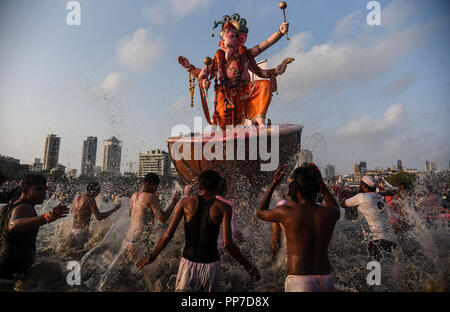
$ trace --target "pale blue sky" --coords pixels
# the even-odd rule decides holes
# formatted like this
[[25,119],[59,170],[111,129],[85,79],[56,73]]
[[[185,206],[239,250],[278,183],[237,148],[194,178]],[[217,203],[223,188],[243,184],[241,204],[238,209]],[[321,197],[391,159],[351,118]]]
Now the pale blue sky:
[[[98,136],[97,166],[101,163],[103,141],[113,135],[123,142],[122,171],[127,170],[129,161],[137,162],[138,154],[152,148],[166,148],[165,138],[169,137],[172,126],[183,123],[193,127],[193,116],[203,116],[196,88],[194,109],[189,108],[187,73],[177,64],[177,55],[183,55],[199,66],[205,56],[213,56],[217,48],[218,33],[211,39],[212,23],[226,14],[238,13],[247,20],[249,31],[247,46],[251,47],[265,39],[280,27],[282,14],[277,1],[247,0],[243,1],[193,0],[117,1],[107,0],[81,1],[81,26],[67,26],[66,0],[0,0],[0,153],[20,159],[22,163],[30,163],[33,157],[43,158],[45,136],[51,132],[61,137],[60,164],[80,170],[82,143],[87,136]],[[290,42],[283,38],[258,59],[269,59],[269,67],[274,67],[285,57],[292,56],[297,59],[278,80],[279,94],[274,96],[267,116],[275,123],[295,123],[304,125],[303,147],[312,149],[318,165],[335,164],[338,173],[351,173],[355,161],[366,160],[369,168],[393,166],[401,158],[405,167],[423,169],[426,160],[434,161],[443,169],[450,161],[449,46],[450,3],[444,0],[411,1],[405,0],[381,1],[381,26],[368,26],[366,20],[368,0],[316,0],[311,1],[288,1],[287,18],[290,23]]]

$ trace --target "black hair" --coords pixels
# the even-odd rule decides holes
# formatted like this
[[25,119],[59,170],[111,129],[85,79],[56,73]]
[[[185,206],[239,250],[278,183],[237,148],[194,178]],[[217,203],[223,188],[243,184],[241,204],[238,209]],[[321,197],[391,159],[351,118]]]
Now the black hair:
[[293,202],[298,202],[298,200],[296,196],[297,192],[297,189],[295,181],[291,181],[288,186],[288,194],[291,200],[295,201]]
[[224,195],[226,193],[227,189],[227,181],[223,178],[221,177],[218,183],[217,193],[220,195]]
[[22,179],[22,191],[32,186],[39,186],[46,185],[47,183],[46,177],[40,174],[26,174]]
[[99,193],[101,188],[100,187],[99,183],[95,181],[92,181],[87,184],[86,191],[91,194],[97,194]]
[[159,185],[160,181],[160,179],[158,175],[154,173],[148,173],[144,178],[143,182],[149,185]]
[[201,188],[208,191],[213,192],[217,191],[220,179],[221,179],[220,175],[214,170],[206,170],[201,173],[199,177],[199,181]]
[[[320,190],[320,177],[315,168],[312,167],[307,164],[304,164],[300,167],[295,169],[293,173],[293,180],[290,185],[289,184],[289,193],[294,200],[298,191],[300,193],[302,197],[308,200],[315,200]],[[295,185],[291,185],[293,183]]]

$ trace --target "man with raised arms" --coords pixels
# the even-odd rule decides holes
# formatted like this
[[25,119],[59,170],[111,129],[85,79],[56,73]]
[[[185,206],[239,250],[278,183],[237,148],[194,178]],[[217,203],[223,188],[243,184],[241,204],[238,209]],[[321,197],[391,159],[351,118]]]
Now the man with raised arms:
[[185,244],[176,280],[175,292],[189,292],[204,291],[215,292],[220,290],[220,258],[217,246],[217,240],[221,224],[223,229],[223,246],[230,254],[234,258],[243,266],[254,282],[260,279],[258,271],[242,254],[233,241],[231,228],[232,210],[231,206],[216,198],[220,176],[215,170],[207,170],[202,172],[199,178],[200,192],[198,196],[182,198],[177,205],[174,216],[168,228],[148,258],[141,258],[136,264],[137,269],[141,270],[144,266],[153,262],[164,249],[172,238],[182,218],[185,220]]
[[175,206],[181,196],[180,192],[175,192],[170,203],[169,207],[165,210],[162,208],[156,193],[160,180],[157,174],[153,173],[148,173],[144,178],[140,191],[133,194],[130,200],[130,227],[128,232],[126,241],[127,245],[127,253],[129,258],[134,261],[136,257],[141,257],[143,252],[151,242],[148,241],[149,236],[153,229],[155,218],[162,223],[166,223],[172,213]]
[[[339,208],[335,200],[323,182],[319,169],[311,162],[295,169],[292,176],[293,189],[292,200],[287,204],[278,206],[270,210],[269,206],[274,191],[285,173],[287,165],[282,166],[276,171],[271,185],[258,207],[257,217],[262,220],[270,222],[277,222],[284,226],[287,244],[288,268],[288,275],[285,282],[285,292],[304,292],[335,291],[328,254],[328,246],[334,230],[335,225],[340,216]],[[320,190],[323,195],[327,206],[316,204],[316,197]]]
[[73,203],[72,209],[73,219],[73,224],[71,234],[71,246],[78,248],[83,248],[85,243],[89,240],[89,228],[92,214],[98,220],[100,221],[106,218],[119,209],[122,205],[118,204],[112,209],[105,212],[100,212],[97,206],[95,199],[99,194],[101,189],[98,182],[89,182],[84,193],[76,197]]

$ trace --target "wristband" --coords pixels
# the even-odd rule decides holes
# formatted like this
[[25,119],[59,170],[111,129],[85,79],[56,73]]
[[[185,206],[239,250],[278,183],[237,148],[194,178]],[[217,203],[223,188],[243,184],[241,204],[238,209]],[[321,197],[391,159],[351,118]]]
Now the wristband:
[[195,69],[194,65],[190,65],[186,70],[191,73],[193,71],[195,71]]
[[49,223],[50,219],[49,221],[49,217],[48,213],[45,213],[44,215],[44,219],[46,223]]

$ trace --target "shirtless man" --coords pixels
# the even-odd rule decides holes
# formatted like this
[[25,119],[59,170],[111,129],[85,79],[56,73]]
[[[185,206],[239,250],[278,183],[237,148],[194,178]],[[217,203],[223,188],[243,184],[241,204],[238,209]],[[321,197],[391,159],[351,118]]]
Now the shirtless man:
[[71,234],[72,238],[71,245],[77,248],[83,248],[85,243],[89,240],[89,227],[92,214],[97,220],[101,221],[109,216],[122,206],[118,203],[114,208],[106,212],[100,212],[96,203],[95,198],[100,192],[100,185],[96,182],[89,182],[86,188],[86,192],[76,197],[73,203],[72,209],[73,219],[73,225]]
[[149,242],[145,242],[153,228],[155,216],[161,223],[165,223],[169,218],[176,204],[179,200],[181,195],[178,191],[174,193],[171,203],[168,208],[164,212],[161,206],[156,191],[160,182],[159,176],[153,173],[148,173],[145,177],[143,183],[139,192],[134,193],[130,199],[130,215],[131,221],[129,230],[127,234],[127,253],[130,260],[134,260],[138,256],[142,256],[141,253],[144,248],[148,248]]
[[[272,222],[279,222],[285,229],[287,244],[288,266],[288,275],[285,282],[285,292],[335,291],[333,278],[331,274],[331,268],[328,256],[328,246],[334,230],[335,225],[340,216],[339,208],[335,200],[323,182],[319,169],[311,163],[302,165],[293,172],[293,181],[295,188],[295,198],[286,205],[282,205],[269,210],[270,201],[273,193],[285,173],[287,165],[280,167],[275,173],[273,181],[269,189],[260,203],[257,212],[257,217],[262,220]],[[315,200],[320,190],[323,195],[327,206],[318,205]]]
[[199,178],[200,194],[192,197],[182,198],[177,205],[174,216],[168,228],[148,258],[141,258],[136,264],[137,269],[141,270],[144,266],[153,262],[164,249],[172,238],[182,218],[185,220],[185,235],[186,241],[177,275],[175,291],[180,292],[189,292],[204,291],[215,292],[220,290],[220,258],[217,248],[217,240],[221,224],[223,229],[223,246],[230,254],[234,258],[243,266],[254,282],[260,279],[258,271],[241,253],[239,249],[232,240],[231,222],[232,216],[232,210],[231,206],[216,198],[220,176],[216,171],[208,170],[202,172]]

